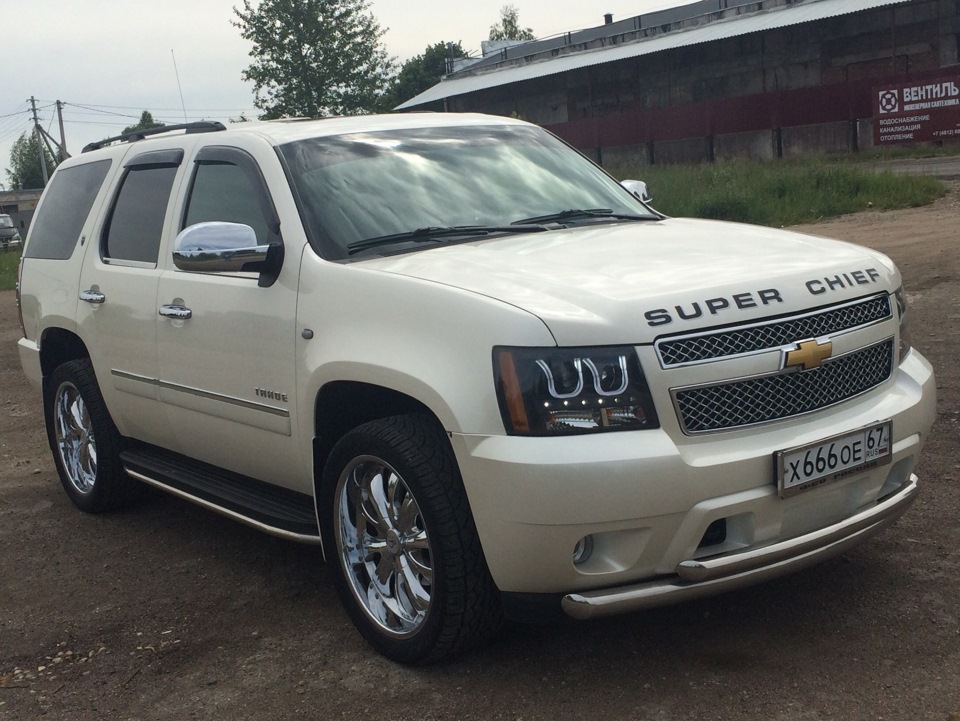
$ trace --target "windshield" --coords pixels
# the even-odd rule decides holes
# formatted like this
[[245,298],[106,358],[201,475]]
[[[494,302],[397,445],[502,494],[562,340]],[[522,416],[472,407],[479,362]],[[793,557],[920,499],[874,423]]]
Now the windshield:
[[12,220],[9,216],[0,216],[0,228],[10,228],[14,227]]
[[[494,126],[429,128],[312,138],[280,147],[301,203],[309,230],[324,257],[335,260],[346,258],[366,241],[422,229],[479,226],[499,229],[525,219],[552,215],[573,209],[603,209],[608,217],[584,216],[584,222],[616,222],[615,215],[658,218],[608,175],[552,135],[534,126]],[[429,243],[392,243],[384,248],[367,242],[378,253],[403,251],[465,240],[453,233],[431,238]]]

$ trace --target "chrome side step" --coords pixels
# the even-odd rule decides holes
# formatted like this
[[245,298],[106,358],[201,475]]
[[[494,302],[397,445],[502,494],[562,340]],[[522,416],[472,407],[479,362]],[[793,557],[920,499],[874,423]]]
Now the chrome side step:
[[208,509],[222,514],[272,535],[303,543],[320,544],[320,538],[314,501],[311,496],[268,484],[153,447],[139,445],[122,452],[120,457],[125,470],[131,477]]

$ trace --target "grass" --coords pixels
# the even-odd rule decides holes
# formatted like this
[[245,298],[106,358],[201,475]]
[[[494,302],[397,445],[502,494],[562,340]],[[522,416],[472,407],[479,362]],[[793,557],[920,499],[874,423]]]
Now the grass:
[[20,256],[20,250],[15,251],[0,251],[0,291],[9,290],[14,289],[16,284],[18,264]]
[[960,142],[946,142],[941,145],[934,143],[904,144],[877,148],[867,151],[842,155],[837,157],[850,162],[870,162],[882,160],[901,159],[920,159],[942,157],[954,157],[960,154]]
[[694,166],[649,166],[615,168],[615,177],[641,179],[647,182],[656,208],[667,215],[728,220],[778,227],[808,222],[873,208],[887,210],[926,205],[946,194],[948,187],[934,178],[902,175],[859,169],[855,164],[821,159],[765,162],[732,161]]

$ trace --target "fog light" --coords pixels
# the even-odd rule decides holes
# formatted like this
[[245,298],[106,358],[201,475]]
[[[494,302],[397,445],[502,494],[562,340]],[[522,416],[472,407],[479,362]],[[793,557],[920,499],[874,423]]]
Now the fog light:
[[579,540],[575,546],[573,553],[573,563],[577,565],[582,563],[589,559],[593,551],[593,539],[591,535],[587,535]]

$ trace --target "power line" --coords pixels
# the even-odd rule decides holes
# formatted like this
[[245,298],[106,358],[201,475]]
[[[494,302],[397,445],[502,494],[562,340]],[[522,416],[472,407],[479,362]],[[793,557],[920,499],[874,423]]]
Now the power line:
[[86,110],[101,114],[110,115],[121,117],[137,119],[137,116],[97,109],[96,107],[92,107],[75,103],[63,102],[64,106],[75,107],[82,108]]
[[26,116],[30,113],[29,109],[25,108],[24,109],[16,112],[4,115],[0,115],[0,119],[9,118],[19,116]]
[[[143,110],[145,106],[121,106],[91,103],[73,103],[64,101],[64,105],[70,105],[90,109],[105,108],[115,110]],[[248,111],[252,111],[256,108],[249,107],[247,108],[187,108],[187,113],[226,113]],[[160,112],[167,112],[178,113],[182,112],[182,108],[169,108],[151,107],[146,108]]]

